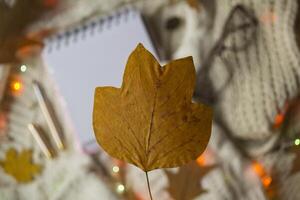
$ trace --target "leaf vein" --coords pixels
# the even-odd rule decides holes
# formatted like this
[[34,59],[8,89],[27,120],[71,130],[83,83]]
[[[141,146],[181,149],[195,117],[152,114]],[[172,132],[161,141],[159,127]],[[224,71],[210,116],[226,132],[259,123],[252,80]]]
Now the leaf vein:
[[149,166],[151,166],[155,160],[155,162],[159,162],[162,159],[167,156],[171,153],[178,149],[179,149],[193,142],[197,142],[193,140],[193,138],[190,139],[186,141],[187,142],[182,143],[177,146],[174,146],[176,147],[170,149],[170,150],[165,152],[161,154],[158,155],[162,155],[160,157],[152,159],[152,161]]
[[[133,96],[135,103],[135,105],[142,114],[142,116],[146,122],[147,117],[146,119],[146,115],[143,109],[139,106],[136,95],[135,94],[137,93],[133,92]],[[129,80],[131,84],[131,80],[132,81],[134,77],[133,74],[135,74],[135,70],[131,75],[129,79]],[[140,85],[143,85],[139,76],[139,83],[140,82],[141,84]],[[143,86],[142,86],[143,96],[145,96],[144,94],[144,90]],[[139,69],[139,75],[140,77],[140,70]],[[138,68],[134,69],[137,70],[137,69]]]
[[[123,144],[121,140],[115,136],[114,137],[117,141],[121,147],[122,148],[127,152],[127,157],[126,158],[132,162],[132,164],[138,165],[137,164],[139,163],[135,161],[130,157],[132,157],[130,152],[126,146],[124,145]],[[137,159],[140,160],[140,158]]]
[[166,99],[166,100],[159,104],[159,107],[164,106],[167,102],[168,104],[168,102],[176,91],[184,84],[181,83],[185,82],[186,77],[188,73],[187,74],[187,70],[186,70],[182,80],[180,82],[174,90],[173,90],[169,93],[164,96],[170,96],[170,97]]
[[170,132],[175,130],[183,126],[184,125],[191,123],[197,123],[201,121],[202,120],[195,120],[187,122],[186,122],[179,124],[172,129],[171,130],[167,130],[167,133],[164,135],[159,139],[158,140],[156,143],[151,146],[149,151],[152,151],[155,146],[156,146],[162,142],[167,138],[168,135],[169,137]]
[[[140,146],[142,149],[142,145],[138,139],[134,131],[131,127],[129,122],[121,115],[119,115],[123,120],[124,121],[126,122],[128,129],[129,127],[130,132],[133,136],[137,142]],[[115,108],[116,107],[111,106],[112,111],[116,113]],[[133,144],[131,144],[138,154],[139,151],[137,151],[135,145]],[[103,115],[99,116],[103,119],[104,122],[106,119]],[[104,100],[103,102],[105,102]]]

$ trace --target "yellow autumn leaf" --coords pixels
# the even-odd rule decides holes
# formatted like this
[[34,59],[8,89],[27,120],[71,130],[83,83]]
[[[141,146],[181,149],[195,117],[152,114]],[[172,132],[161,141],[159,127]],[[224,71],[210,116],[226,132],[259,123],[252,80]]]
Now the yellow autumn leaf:
[[19,182],[24,183],[28,182],[32,180],[36,174],[39,174],[41,170],[41,166],[36,164],[32,164],[32,151],[30,150],[24,150],[20,153],[18,154],[16,150],[11,148],[6,152],[6,156],[5,160],[1,161],[0,160],[0,165],[6,173],[12,176]]
[[192,57],[187,57],[173,61],[162,67],[159,64],[152,54],[139,44],[129,57],[124,74],[122,87],[120,89],[112,87],[96,87],[95,94],[93,116],[93,126],[97,141],[107,153],[116,158],[133,164],[140,168],[146,172],[159,168],[177,167],[197,158],[205,149],[210,138],[212,122],[212,109],[204,105],[190,102],[192,97],[195,85],[195,70]]

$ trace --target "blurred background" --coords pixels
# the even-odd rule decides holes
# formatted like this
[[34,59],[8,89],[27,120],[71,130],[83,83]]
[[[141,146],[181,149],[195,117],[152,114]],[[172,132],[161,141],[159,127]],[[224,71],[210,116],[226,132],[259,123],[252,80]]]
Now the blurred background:
[[84,1],[62,0],[0,0],[0,200],[7,200],[100,200],[124,199],[129,200],[147,200],[149,196],[144,172],[135,167],[110,157],[96,144],[92,128],[92,112],[94,87],[102,85],[120,86],[127,57],[140,41],[155,55],[162,65],[174,59],[192,55],[197,73],[194,101],[200,101],[215,108],[212,134],[207,149],[196,161],[180,168],[153,170],[149,175],[153,199],[166,200],[262,200],[268,199],[285,200],[300,200],[300,178],[300,51],[300,0],[151,0],[94,0]]

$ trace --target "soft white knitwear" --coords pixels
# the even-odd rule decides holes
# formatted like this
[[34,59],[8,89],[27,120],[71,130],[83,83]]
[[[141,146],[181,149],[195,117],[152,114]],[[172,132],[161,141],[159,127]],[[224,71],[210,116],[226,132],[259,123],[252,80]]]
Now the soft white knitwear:
[[[274,1],[268,0],[218,0],[214,31],[214,37],[218,38],[228,15],[235,5],[240,4],[252,11],[259,21],[255,39],[248,49],[237,53],[226,52],[226,57],[229,62],[229,68],[233,70],[234,76],[227,88],[222,94],[222,98],[216,106],[215,115],[223,115],[225,122],[230,128],[232,133],[236,138],[257,140],[261,139],[270,140],[269,136],[276,137],[277,133],[271,129],[272,124],[276,115],[282,108],[285,102],[299,95],[300,55],[296,42],[293,28],[297,10],[297,0]],[[232,146],[232,142],[221,132],[225,131],[214,126],[211,140],[209,145],[217,154],[221,168],[206,176],[204,184],[210,192],[199,199],[233,199],[260,200],[269,199],[259,181],[249,177],[246,172],[251,165],[251,160],[245,158],[239,154],[239,150]],[[292,153],[274,152],[254,157],[269,170],[277,171],[279,186],[277,192],[280,199],[299,200],[300,178],[299,173],[290,176],[289,172],[295,157]],[[215,88],[220,88],[227,78],[228,72],[220,59],[216,59],[210,75]],[[240,42],[244,37],[245,32],[241,31],[229,37],[229,44]],[[269,150],[273,145],[268,145]]]
[[[292,99],[299,93],[300,63],[300,53],[297,47],[293,27],[297,9],[297,0],[281,0],[277,1],[273,0],[218,0],[217,7],[215,25],[215,37],[217,38],[229,13],[235,5],[241,4],[254,14],[259,22],[254,39],[249,47],[245,50],[234,53],[226,52],[227,59],[229,63],[229,67],[234,73],[233,77],[227,88],[223,91],[221,101],[217,106],[218,114],[222,114],[225,121],[235,136],[244,139],[264,139],[275,133],[271,130],[275,117],[283,107],[286,101]],[[210,75],[215,88],[220,88],[227,78],[228,70],[217,58]],[[233,35],[229,36],[228,41],[233,45],[237,45],[245,39],[245,32],[241,31]]]

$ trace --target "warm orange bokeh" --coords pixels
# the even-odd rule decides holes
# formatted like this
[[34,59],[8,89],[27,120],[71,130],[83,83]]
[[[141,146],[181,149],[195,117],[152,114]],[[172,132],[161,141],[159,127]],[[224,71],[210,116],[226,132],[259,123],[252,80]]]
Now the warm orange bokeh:
[[261,179],[262,183],[266,189],[269,185],[270,187],[271,181],[272,183],[272,178],[270,176],[266,176]]
[[252,168],[257,175],[260,176],[260,177],[265,175],[265,171],[262,165],[257,162],[255,162],[252,164]]
[[261,181],[264,186],[264,187],[268,187],[271,183],[272,181],[272,177],[268,175],[268,174],[264,168],[261,164],[257,162],[253,162],[251,168],[252,166],[253,171],[260,177]]
[[273,12],[275,11],[266,11],[261,15],[260,20],[265,24],[272,24],[276,22],[277,18],[277,15]]
[[10,84],[10,91],[13,96],[20,96],[22,93],[24,89],[23,84],[20,78],[16,76],[12,78]]
[[282,124],[284,120],[284,114],[280,113],[276,115],[274,121],[273,128],[277,129],[278,127],[279,129]]
[[44,0],[44,5],[49,8],[53,8],[57,6],[58,4],[58,0]]
[[199,166],[205,166],[206,162],[205,155],[204,153],[198,157],[197,160],[196,160]]
[[0,132],[6,128],[7,124],[7,117],[5,113],[1,112],[0,113]]

